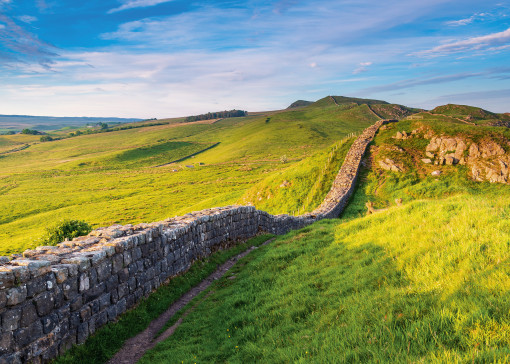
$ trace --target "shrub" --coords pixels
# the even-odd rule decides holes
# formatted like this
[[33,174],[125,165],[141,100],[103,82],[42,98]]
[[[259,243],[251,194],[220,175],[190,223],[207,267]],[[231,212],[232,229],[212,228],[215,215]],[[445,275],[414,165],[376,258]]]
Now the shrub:
[[288,162],[288,159],[286,155],[282,155],[280,158],[280,162],[284,164]]
[[70,240],[76,237],[86,235],[92,230],[91,226],[87,223],[83,221],[77,220],[64,220],[55,226],[46,229],[46,235],[41,242],[45,245],[55,245],[66,240]]
[[40,137],[40,141],[43,142],[51,141],[54,139],[50,136],[48,135],[44,135]]

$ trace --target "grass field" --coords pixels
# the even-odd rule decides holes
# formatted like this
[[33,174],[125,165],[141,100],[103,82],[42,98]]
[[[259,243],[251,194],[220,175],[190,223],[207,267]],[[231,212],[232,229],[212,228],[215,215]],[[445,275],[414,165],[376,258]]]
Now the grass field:
[[[279,172],[286,173],[297,163],[301,173],[306,174],[307,160],[310,160],[310,171],[316,175],[315,165],[324,162],[314,154],[322,151],[326,155],[332,146],[351,132],[359,132],[377,120],[365,105],[344,108],[324,100],[316,104],[296,110],[274,112],[239,118],[225,119],[212,124],[200,123],[158,125],[106,133],[79,136],[62,140],[42,143],[32,140],[30,147],[22,151],[0,155],[0,254],[19,252],[37,245],[46,227],[56,224],[64,218],[84,220],[95,227],[121,223],[151,222],[205,208],[237,203],[252,186]],[[311,211],[330,187],[322,184],[306,207]],[[279,212],[290,212],[304,196],[299,194],[285,197],[288,202]],[[175,165],[158,166],[200,151],[217,143],[215,147]],[[19,135],[1,137],[21,143],[30,142]],[[338,158],[328,171],[325,180],[332,180],[332,171],[340,164]],[[281,163],[282,156],[286,156],[287,163]],[[13,144],[2,146],[0,148],[11,148]]]
[[269,362],[273,363],[294,362],[334,363],[339,362],[505,362],[510,360],[510,313],[508,309],[510,282],[510,224],[509,195],[498,199],[464,194],[441,200],[420,200],[374,215],[345,222],[332,220],[321,222],[279,238],[274,244],[259,249],[238,264],[231,274],[211,288],[211,293],[185,319],[174,335],[146,354],[141,363]]

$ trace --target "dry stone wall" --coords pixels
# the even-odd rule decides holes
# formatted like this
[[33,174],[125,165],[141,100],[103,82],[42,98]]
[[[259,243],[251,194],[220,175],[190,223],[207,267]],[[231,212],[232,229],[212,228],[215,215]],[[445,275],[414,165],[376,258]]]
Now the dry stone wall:
[[382,120],[365,130],[352,145],[330,191],[322,204],[313,212],[302,216],[272,215],[249,206],[232,206],[205,210],[155,223],[132,225],[117,225],[96,229],[87,236],[53,246],[42,246],[24,252],[22,256],[0,257],[0,363],[46,362],[69,349],[73,344],[81,344],[100,327],[116,319],[168,279],[189,269],[193,261],[207,256],[219,249],[252,237],[261,232],[280,234],[303,227],[323,218],[338,217],[354,189],[354,185],[365,150],[380,126],[388,121]]

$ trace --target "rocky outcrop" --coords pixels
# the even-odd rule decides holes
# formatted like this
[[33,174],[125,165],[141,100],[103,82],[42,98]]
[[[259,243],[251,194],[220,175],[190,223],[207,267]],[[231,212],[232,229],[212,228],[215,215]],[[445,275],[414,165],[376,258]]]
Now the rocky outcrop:
[[385,160],[380,160],[379,162],[379,166],[384,169],[387,170],[397,172],[401,172],[404,170],[402,165],[398,164],[393,160],[388,158],[383,159]]
[[426,152],[427,160],[421,159],[425,163],[430,163],[433,159],[435,165],[445,165],[466,164],[470,171],[472,179],[479,182],[486,181],[493,183],[508,183],[509,179],[509,173],[510,157],[502,146],[493,140],[487,139],[476,143],[466,138],[438,136],[433,136],[426,148]]

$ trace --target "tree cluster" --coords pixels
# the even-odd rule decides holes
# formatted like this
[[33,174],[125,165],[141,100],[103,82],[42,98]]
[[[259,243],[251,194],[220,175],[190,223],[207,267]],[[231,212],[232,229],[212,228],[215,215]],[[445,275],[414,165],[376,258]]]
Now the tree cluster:
[[214,112],[212,113],[210,112],[206,114],[202,114],[193,116],[189,116],[184,120],[187,122],[192,122],[202,120],[206,120],[226,118],[237,117],[242,117],[247,115],[247,111],[239,110],[237,110],[233,109],[235,110],[226,111]]

